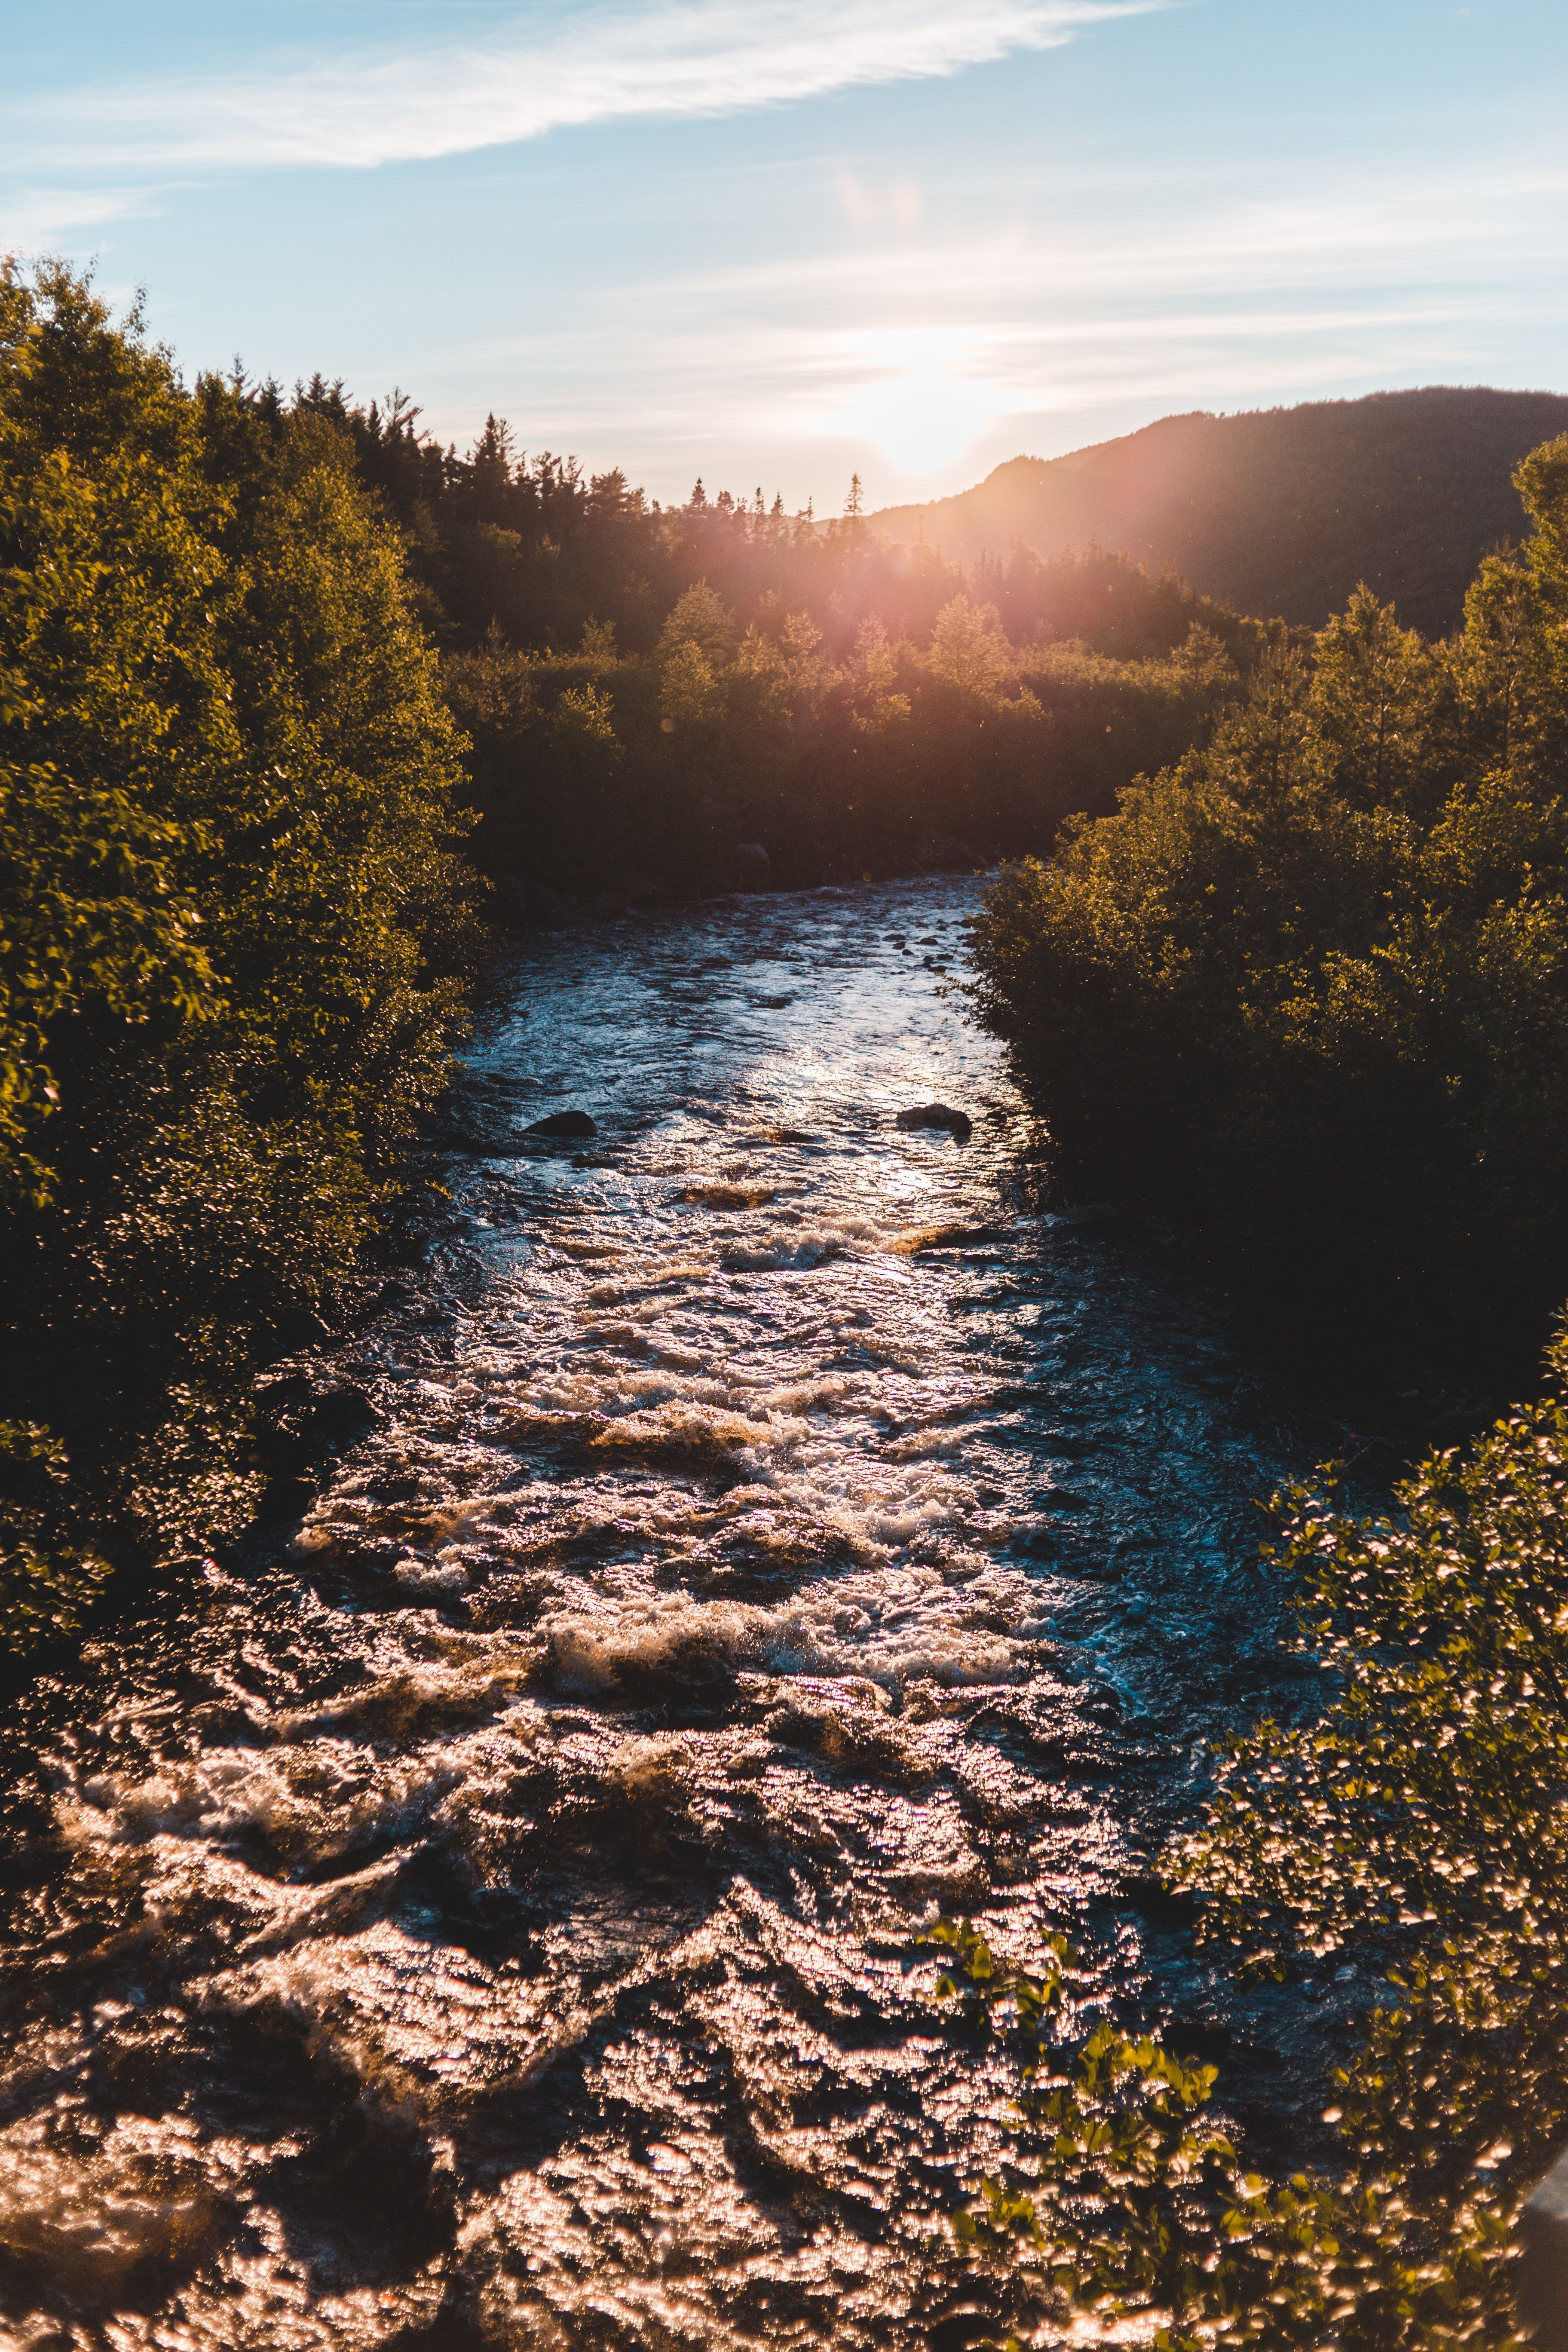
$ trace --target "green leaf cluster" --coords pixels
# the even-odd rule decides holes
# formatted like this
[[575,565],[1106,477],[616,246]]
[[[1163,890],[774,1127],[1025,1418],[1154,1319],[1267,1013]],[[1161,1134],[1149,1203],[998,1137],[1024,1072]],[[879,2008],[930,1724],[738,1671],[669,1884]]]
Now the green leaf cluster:
[[1246,697],[1204,747],[1125,791],[1114,814],[1069,826],[1055,860],[1005,868],[975,928],[973,1001],[1040,1099],[1068,1176],[1198,1211],[1299,1299],[1333,1286],[1343,1299],[1441,1321],[1468,1314],[1539,1336],[1550,1307],[1568,1290],[1568,441],[1538,449],[1517,476],[1533,530],[1524,548],[1487,559],[1470,592],[1463,632],[1443,645],[1424,642],[1363,589],[1307,648],[1276,645],[1253,669]]
[[[1512,2251],[1506,2211],[1483,2193],[1434,2213],[1413,2208],[1408,2183],[1363,2158],[1331,2177],[1300,2171],[1277,2181],[1247,2168],[1231,2135],[1207,2117],[1217,2070],[1179,2059],[1151,2036],[1129,2037],[1103,2019],[1076,2042],[1063,2033],[1059,1974],[1006,1981],[969,1923],[942,1922],[935,1937],[956,1933],[973,1942],[984,2015],[1010,2001],[1012,2016],[999,2023],[1017,2050],[1021,2086],[1012,2119],[1017,2149],[1005,2178],[984,2178],[952,2223],[952,2260],[1019,2267],[1034,2284],[1049,2339],[1089,2324],[1154,2352],[1203,2352],[1203,2347],[1246,2347],[1274,2352],[1327,2344],[1352,2352],[1448,2352],[1459,2346],[1514,2347],[1506,2275]],[[937,1992],[968,1994],[945,1974]]]
[[257,1488],[240,1461],[245,1389],[251,1368],[342,1287],[385,1195],[397,1143],[437,1087],[462,1003],[468,918],[455,849],[461,750],[413,603],[400,540],[363,488],[345,437],[317,417],[268,417],[237,383],[186,386],[133,319],[118,326],[81,278],[52,268],[0,276],[0,1310],[5,1339],[0,1413],[52,1467],[46,1489],[14,1513],[0,1582],[0,1641],[26,1642],[48,1617],[32,1560],[165,1556],[211,1539],[242,1516]]
[[1103,2021],[1070,2043],[1070,1962],[1058,1938],[1043,1979],[1010,1979],[969,1923],[942,1923],[932,1941],[947,1963],[939,1989],[988,2024],[1000,2014],[1019,2052],[1018,2163],[954,2225],[960,2251],[1032,2264],[1046,2299],[1142,2321],[1144,2340],[1282,2347],[1331,2342],[1344,2352],[1435,2352],[1515,2341],[1510,2283],[1519,2207],[1568,2136],[1568,2063],[1561,2025],[1568,1980],[1568,1333],[1550,1349],[1551,1393],[1501,1417],[1468,1454],[1433,1452],[1396,1491],[1392,1512],[1357,1518],[1337,1509],[1331,1475],[1278,1498],[1283,1536],[1269,1556],[1295,1595],[1298,1648],[1320,1677],[1321,1706],[1303,1722],[1262,1721],[1222,1752],[1203,1822],[1166,1856],[1167,1883],[1196,1902],[1199,1935],[1247,1975],[1331,1981],[1346,1964],[1373,1994],[1359,2050],[1328,2074],[1339,2163],[1273,2181],[1247,2170],[1231,2138],[1202,2119],[1216,2077]]

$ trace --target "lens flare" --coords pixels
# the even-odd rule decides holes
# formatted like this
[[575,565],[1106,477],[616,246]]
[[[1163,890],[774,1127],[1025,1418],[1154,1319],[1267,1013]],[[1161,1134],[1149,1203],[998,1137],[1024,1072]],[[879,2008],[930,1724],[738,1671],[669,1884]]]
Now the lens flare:
[[901,472],[919,474],[929,473],[955,459],[988,425],[998,405],[994,387],[950,373],[921,369],[868,386],[844,415],[843,425],[849,433],[875,443]]
[[822,428],[837,438],[873,444],[903,474],[929,475],[955,462],[996,417],[1016,406],[1016,398],[990,376],[984,338],[969,330],[923,328],[877,331],[855,337],[837,362],[840,394],[821,419]]

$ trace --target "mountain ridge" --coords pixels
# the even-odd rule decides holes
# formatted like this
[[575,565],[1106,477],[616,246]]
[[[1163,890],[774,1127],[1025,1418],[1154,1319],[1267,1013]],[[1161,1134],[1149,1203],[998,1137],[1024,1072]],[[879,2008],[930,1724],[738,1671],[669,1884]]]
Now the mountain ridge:
[[1495,544],[1521,534],[1524,520],[1510,477],[1529,449],[1568,431],[1568,394],[1437,385],[1225,415],[1199,409],[1165,416],[1132,433],[1047,459],[1021,455],[998,465],[979,485],[944,499],[883,509],[869,516],[871,529],[889,542],[930,545],[967,562],[1003,556],[1020,540],[1044,556],[1089,541],[1127,553],[1156,572],[1173,566],[1198,591],[1250,613],[1320,626],[1363,580],[1426,635],[1443,635],[1456,625],[1479,561]]

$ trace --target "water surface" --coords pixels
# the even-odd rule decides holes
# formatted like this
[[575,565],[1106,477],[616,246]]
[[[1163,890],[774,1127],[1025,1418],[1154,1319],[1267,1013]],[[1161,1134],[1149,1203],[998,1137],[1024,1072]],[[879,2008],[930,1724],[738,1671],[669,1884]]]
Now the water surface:
[[[1158,1898],[1149,1866],[1218,1725],[1281,1696],[1276,1595],[1257,1558],[1258,1498],[1331,1446],[1231,1340],[1180,1241],[1094,1213],[1043,1210],[1034,1137],[999,1055],[945,992],[976,886],[964,879],[730,902],[545,940],[510,974],[455,1101],[450,1230],[334,1361],[374,1407],[311,1507],[89,1645],[78,1670],[34,1693],[11,1727],[13,1843],[1,1931],[0,2312],[26,2347],[900,2347],[964,2341],[955,2308],[986,2301],[932,2265],[926,2241],[999,2145],[1006,2072],[950,2030],[915,1940],[936,1909],[977,1912],[1015,1954],[1066,1924],[1118,1994],[1222,2055],[1245,2115],[1284,2130],[1309,2086],[1289,2016],[1227,2011]],[[968,1112],[972,1139],[900,1129],[898,1110],[936,1097]],[[588,1146],[531,1144],[525,1126],[570,1107],[599,1123]]]

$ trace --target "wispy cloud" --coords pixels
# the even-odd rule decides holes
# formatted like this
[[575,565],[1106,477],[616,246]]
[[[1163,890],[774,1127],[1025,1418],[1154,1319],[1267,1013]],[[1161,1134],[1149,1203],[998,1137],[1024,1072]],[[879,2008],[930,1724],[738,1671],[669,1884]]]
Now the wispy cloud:
[[[944,239],[888,241],[706,271],[660,289],[662,298],[687,290],[705,302],[744,296],[777,304],[795,297],[816,313],[826,300],[858,311],[976,313],[1003,299],[1010,310],[1055,314],[1063,303],[1081,303],[1103,319],[1124,294],[1139,301],[1173,299],[1179,289],[1206,289],[1205,299],[1238,300],[1327,285],[1341,288],[1478,279],[1506,266],[1512,276],[1568,261],[1568,164],[1528,168],[1510,163],[1423,178],[1343,174],[1331,193],[1306,190],[1261,201],[1247,193],[1241,173],[1186,174],[1180,191],[1125,173],[1101,191],[1081,173],[1071,191],[1016,177],[991,189],[971,186],[984,229]],[[1079,207],[1066,232],[1053,224],[1070,198]],[[1105,197],[1105,218],[1094,217],[1095,196]]]
[[[662,492],[698,471],[739,489],[784,450],[787,483],[822,490],[826,467],[858,466],[880,500],[918,478],[924,488],[958,487],[1021,446],[1047,455],[1176,408],[1253,406],[1394,382],[1520,380],[1502,355],[1560,317],[1568,249],[1568,167],[1506,158],[1456,173],[1342,175],[1331,193],[1303,184],[1256,197],[1244,173],[1222,169],[1173,194],[1156,170],[1111,192],[1016,174],[1005,189],[967,184],[985,226],[929,236],[869,203],[845,210],[871,235],[782,257],[625,282],[549,328],[492,344],[486,379],[520,387],[512,408],[529,438],[588,444],[595,463],[616,440],[635,375],[636,463]],[[1083,200],[1070,236],[1059,227],[1060,201]],[[1004,194],[1019,205],[1019,217],[1000,218]]]
[[121,187],[56,188],[24,187],[0,191],[0,254],[36,253],[79,246],[84,230],[101,231],[110,223],[146,216],[156,208],[156,200],[143,189]]
[[1172,0],[677,0],[677,5],[580,12],[563,29],[543,36],[525,22],[483,41],[348,56],[207,79],[166,79],[76,91],[31,112],[30,135],[63,161],[153,164],[164,169],[300,165],[357,167],[446,155],[537,137],[558,129],[638,117],[713,116],[817,97],[856,87],[944,77],[1020,52],[1059,47],[1089,26],[1163,10]]

